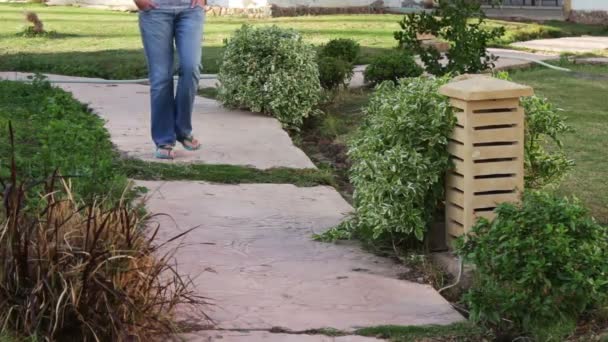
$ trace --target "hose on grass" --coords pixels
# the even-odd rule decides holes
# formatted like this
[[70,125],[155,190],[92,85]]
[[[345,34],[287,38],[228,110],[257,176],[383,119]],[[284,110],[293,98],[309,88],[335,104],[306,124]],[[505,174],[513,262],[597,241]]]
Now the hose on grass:
[[513,56],[509,56],[507,57],[503,57],[505,58],[518,60],[532,62],[551,69],[559,71],[567,72],[571,72],[572,70],[566,68],[560,67],[547,63],[543,61],[530,58],[522,56],[516,56],[518,57]]

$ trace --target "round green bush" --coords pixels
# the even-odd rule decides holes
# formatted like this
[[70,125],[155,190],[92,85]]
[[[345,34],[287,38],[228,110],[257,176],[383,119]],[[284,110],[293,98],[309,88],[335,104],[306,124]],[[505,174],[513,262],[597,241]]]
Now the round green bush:
[[607,304],[608,290],[608,228],[595,223],[581,203],[541,192],[528,192],[523,197],[521,204],[504,203],[496,209],[497,217],[491,222],[481,218],[472,229],[472,233],[459,248],[459,253],[475,266],[476,281],[470,291],[464,297],[469,306],[472,320],[493,324],[504,330],[511,330],[515,333],[532,335],[538,341],[560,341],[574,329],[578,318],[588,309]]
[[341,86],[346,86],[352,77],[353,75],[353,65],[340,59],[333,57],[320,57],[318,61],[320,83],[323,88],[330,90],[339,88]]
[[405,50],[394,50],[389,53],[377,57],[369,64],[364,73],[365,81],[371,84],[378,84],[384,81],[391,81],[395,82],[399,79],[409,77],[417,77],[423,74],[423,69],[416,62],[413,56]]
[[447,149],[448,140],[455,123],[454,115],[445,97],[438,94],[438,88],[447,82],[447,78],[421,78],[401,79],[398,84],[391,82],[382,83],[376,90],[365,110],[366,118],[349,147],[349,156],[352,162],[350,173],[351,182],[354,186],[355,229],[359,236],[373,240],[383,237],[393,237],[398,241],[422,241],[438,205],[443,196],[444,174],[450,166],[449,155]]
[[297,129],[302,125],[304,119],[314,113],[320,98],[321,89],[315,50],[311,45],[305,43],[299,33],[293,30],[282,29],[275,26],[256,28],[246,25],[236,31],[234,36],[226,41],[223,58],[218,77],[221,84],[218,94],[219,99],[225,106],[243,108],[274,115],[285,127]]
[[332,57],[340,59],[349,63],[354,63],[359,55],[360,51],[360,45],[355,41],[351,39],[333,39],[323,46],[319,54],[322,57]]

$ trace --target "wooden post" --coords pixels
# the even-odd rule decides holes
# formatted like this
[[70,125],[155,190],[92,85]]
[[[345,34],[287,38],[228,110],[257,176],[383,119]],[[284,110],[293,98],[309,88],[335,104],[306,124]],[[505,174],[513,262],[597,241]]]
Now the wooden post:
[[466,75],[440,88],[439,92],[449,97],[457,119],[457,124],[449,143],[449,151],[455,166],[447,175],[446,184],[446,241],[450,246],[456,237],[468,233],[479,217],[491,219],[495,216],[493,211],[498,203],[518,201],[524,186],[524,163],[523,159],[524,127],[524,111],[519,105],[519,97],[533,95],[533,88],[483,75]]

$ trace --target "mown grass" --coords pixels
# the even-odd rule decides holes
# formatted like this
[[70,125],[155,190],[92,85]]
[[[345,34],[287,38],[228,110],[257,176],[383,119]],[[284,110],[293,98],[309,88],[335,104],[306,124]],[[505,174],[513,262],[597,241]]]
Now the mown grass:
[[131,178],[142,180],[182,180],[203,181],[226,184],[254,183],[293,184],[297,186],[304,187],[319,185],[331,185],[335,183],[331,172],[327,170],[278,168],[263,170],[243,166],[225,165],[185,164],[170,164],[148,162],[132,159],[119,161],[119,168]]
[[569,158],[573,159],[576,165],[572,171],[558,189],[559,193],[578,196],[590,209],[593,215],[602,223],[608,223],[608,155],[607,149],[608,137],[608,65],[565,65],[575,73],[567,73],[540,67],[510,73],[514,81],[533,86],[536,93],[546,97],[557,106],[562,109],[569,125],[574,128],[574,132],[566,134],[564,138],[564,146]]
[[483,329],[469,322],[465,321],[446,325],[412,326],[382,326],[366,328],[356,331],[356,335],[381,338],[393,342],[431,341],[482,341],[491,338]]
[[0,179],[8,180],[12,150],[9,140],[9,121],[12,125],[15,135],[15,154],[18,174],[32,187],[40,184],[57,169],[73,182],[73,190],[83,198],[88,199],[102,193],[118,198],[126,186],[127,180],[124,173],[114,168],[115,154],[102,120],[77,101],[68,93],[43,82],[29,84],[5,81],[0,81]]
[[[49,72],[60,74],[118,79],[146,77],[146,69],[138,27],[136,14],[71,7],[50,7],[34,4],[0,4],[0,38],[2,42],[0,49],[0,70]],[[238,17],[206,17],[203,54],[204,73],[214,73],[218,71],[223,41],[243,24],[260,25],[273,25],[299,30],[307,41],[318,46],[333,38],[353,38],[362,45],[362,54],[356,63],[367,64],[372,57],[382,53],[396,45],[392,32],[399,29],[398,22],[402,15],[382,15],[346,15],[314,16],[288,18],[250,19]],[[490,20],[488,26],[506,26],[508,32],[494,45],[504,45],[517,40],[525,40],[533,38],[607,33],[604,27],[555,22],[547,22],[542,24],[509,22],[496,20]],[[25,25],[23,18],[23,10],[32,10],[38,13],[47,30],[55,32],[51,35],[31,38],[19,36]]]

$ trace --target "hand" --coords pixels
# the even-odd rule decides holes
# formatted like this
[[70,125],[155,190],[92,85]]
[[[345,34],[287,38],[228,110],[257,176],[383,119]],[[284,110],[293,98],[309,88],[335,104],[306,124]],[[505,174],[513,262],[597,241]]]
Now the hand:
[[134,0],[134,2],[138,9],[144,11],[157,8],[157,5],[152,1],[154,0]]
[[194,7],[199,6],[204,9],[207,4],[207,0],[191,0],[191,8],[196,8]]

